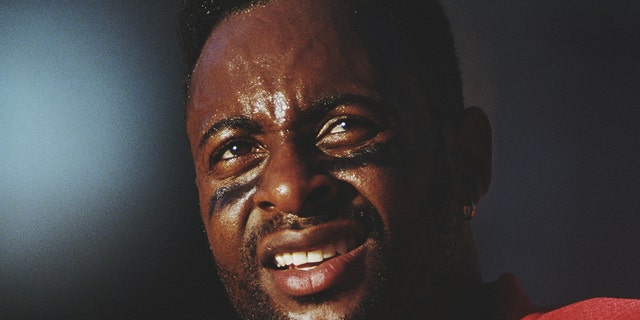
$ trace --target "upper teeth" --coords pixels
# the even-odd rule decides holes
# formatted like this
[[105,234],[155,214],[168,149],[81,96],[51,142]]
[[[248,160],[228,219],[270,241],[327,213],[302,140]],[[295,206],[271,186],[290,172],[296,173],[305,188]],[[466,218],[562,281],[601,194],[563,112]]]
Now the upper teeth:
[[322,262],[323,260],[331,258],[339,254],[343,254],[349,251],[350,243],[352,248],[354,241],[349,241],[349,245],[345,239],[340,239],[334,243],[330,243],[319,249],[306,252],[303,251],[279,253],[274,256],[276,266],[280,268],[291,265],[298,266],[310,263]]

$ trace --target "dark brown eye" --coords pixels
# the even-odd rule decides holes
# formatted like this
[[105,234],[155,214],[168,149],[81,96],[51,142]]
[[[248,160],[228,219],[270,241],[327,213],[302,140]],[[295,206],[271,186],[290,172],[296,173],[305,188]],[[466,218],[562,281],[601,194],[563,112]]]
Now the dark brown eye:
[[260,158],[264,153],[264,150],[258,142],[251,139],[234,139],[222,145],[211,154],[209,161],[209,168],[211,172],[222,175],[235,174],[240,174],[252,167],[256,160]]
[[249,154],[254,150],[254,146],[249,143],[245,141],[238,141],[227,145],[227,147],[220,156],[220,160],[229,160],[233,158]]
[[351,123],[346,121],[347,120],[341,120],[331,128],[329,134],[335,134],[345,132],[352,127]]
[[378,127],[373,121],[359,117],[343,117],[328,121],[323,127],[318,136],[316,145],[323,151],[329,151],[333,150],[342,151],[360,146],[376,136],[380,131]]

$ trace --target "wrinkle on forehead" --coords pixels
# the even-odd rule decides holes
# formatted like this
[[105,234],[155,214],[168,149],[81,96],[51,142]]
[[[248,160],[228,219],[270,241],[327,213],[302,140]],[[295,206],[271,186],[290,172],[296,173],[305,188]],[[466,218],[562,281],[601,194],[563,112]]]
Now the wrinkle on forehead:
[[204,115],[215,117],[223,115],[217,108],[229,110],[226,106],[235,105],[236,111],[248,116],[260,115],[276,126],[281,126],[298,111],[309,103],[329,95],[379,92],[380,71],[372,63],[368,50],[350,26],[348,11],[342,1],[334,1],[335,7],[328,9],[326,5],[312,1],[304,2],[315,9],[292,13],[287,6],[289,0],[274,0],[263,6],[256,6],[228,17],[214,29],[204,48],[194,72],[192,92],[199,104],[189,106]]

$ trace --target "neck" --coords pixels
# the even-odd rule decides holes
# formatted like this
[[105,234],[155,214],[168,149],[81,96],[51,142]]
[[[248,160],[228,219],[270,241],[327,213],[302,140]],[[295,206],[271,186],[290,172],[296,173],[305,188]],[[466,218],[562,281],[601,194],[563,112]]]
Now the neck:
[[[416,276],[405,277],[395,285],[390,295],[390,318],[405,319],[484,319],[485,310],[483,299],[483,288],[476,255],[474,254],[455,262],[453,266],[449,266],[440,272],[436,272],[431,276],[420,277]],[[424,270],[405,270],[403,274],[424,275]]]

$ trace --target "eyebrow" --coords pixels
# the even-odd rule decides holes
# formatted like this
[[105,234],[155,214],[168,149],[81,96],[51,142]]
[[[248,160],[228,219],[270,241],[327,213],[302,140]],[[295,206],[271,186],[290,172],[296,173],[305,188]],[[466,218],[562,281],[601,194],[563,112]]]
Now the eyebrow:
[[199,148],[203,147],[209,138],[224,130],[233,129],[242,129],[250,131],[260,131],[260,126],[256,123],[245,116],[239,116],[237,117],[227,118],[216,122],[205,132],[201,139],[199,144]]

